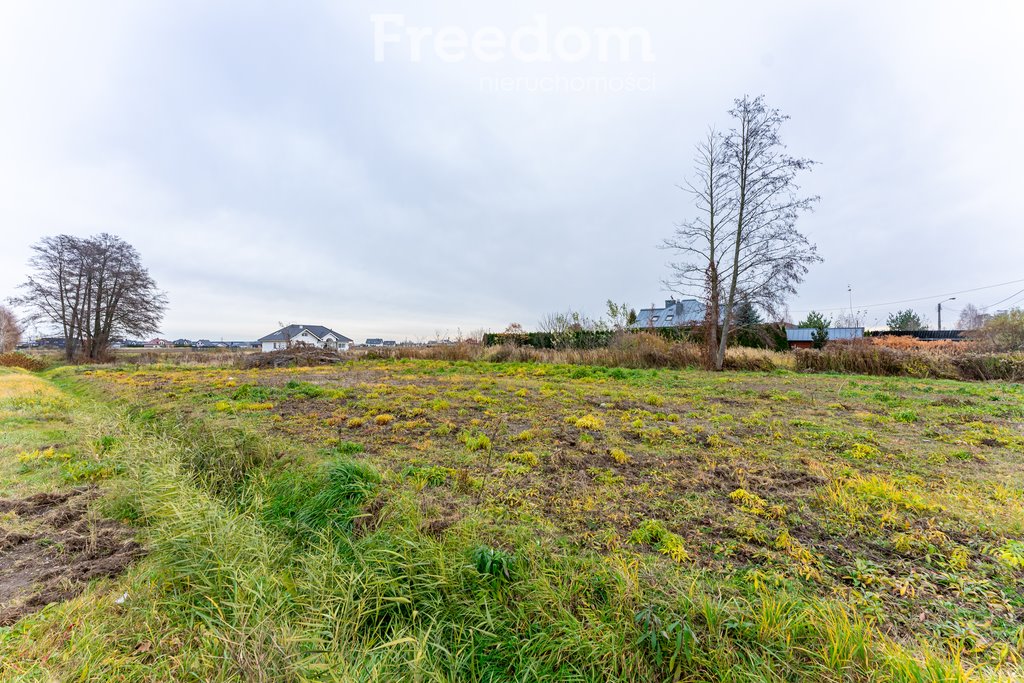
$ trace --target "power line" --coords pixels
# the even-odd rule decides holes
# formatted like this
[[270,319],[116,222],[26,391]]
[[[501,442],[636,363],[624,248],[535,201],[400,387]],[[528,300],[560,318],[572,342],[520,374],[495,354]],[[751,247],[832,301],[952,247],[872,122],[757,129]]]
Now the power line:
[[[865,305],[859,305],[854,308],[863,310],[926,300],[974,292],[1024,282],[1024,278],[997,284],[927,296],[909,299]],[[819,309],[791,310],[790,313],[807,313],[812,311],[816,311],[824,313],[828,312],[845,311],[849,309],[846,305],[833,308]],[[999,302],[983,308],[989,308],[1020,294],[1024,292],[1024,288]]]
[[993,304],[986,306],[982,307],[982,310],[986,310],[1002,303],[1023,293],[1024,293],[1024,288],[1013,294]]

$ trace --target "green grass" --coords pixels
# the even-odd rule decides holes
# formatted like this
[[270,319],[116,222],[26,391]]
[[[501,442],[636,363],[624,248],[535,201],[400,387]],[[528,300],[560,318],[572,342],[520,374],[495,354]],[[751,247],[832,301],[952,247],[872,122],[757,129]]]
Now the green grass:
[[[0,483],[9,495],[65,486],[59,462],[22,472],[16,454],[59,442],[71,462],[108,463],[103,511],[136,524],[150,554],[123,577],[94,583],[84,595],[0,630],[0,678],[7,680],[580,680],[955,681],[1020,675],[1024,530],[1024,394],[1019,386],[902,379],[633,370],[462,362],[359,362],[336,368],[262,371],[159,368],[54,371],[55,385],[33,377],[0,399]],[[272,403],[270,410],[221,410],[221,404]]]

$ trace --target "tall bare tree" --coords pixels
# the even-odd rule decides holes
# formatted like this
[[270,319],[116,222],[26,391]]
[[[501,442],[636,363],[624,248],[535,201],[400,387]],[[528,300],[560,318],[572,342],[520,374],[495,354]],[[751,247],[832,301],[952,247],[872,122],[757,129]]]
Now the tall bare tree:
[[693,196],[697,217],[680,224],[663,246],[680,254],[680,260],[671,264],[672,274],[666,283],[672,290],[700,299],[706,307],[707,366],[721,371],[728,342],[734,327],[737,302],[744,301],[776,318],[787,297],[795,293],[810,264],[821,260],[814,245],[795,227],[800,214],[812,208],[818,197],[798,197],[797,173],[810,169],[814,161],[787,155],[778,131],[788,117],[765,105],[762,97],[746,97],[736,100],[729,113],[736,126],[725,134],[712,130],[698,146],[693,179],[681,187]]
[[142,335],[157,331],[166,306],[166,299],[142,264],[140,255],[134,247],[117,236],[104,233],[87,238],[60,235],[44,238],[32,248],[34,253],[28,262],[34,273],[20,286],[24,294],[11,302],[30,311],[30,320],[56,325],[65,337],[65,355],[68,360],[84,359],[94,361],[104,359],[115,334]]
[[962,308],[958,321],[957,328],[961,330],[976,330],[982,328],[986,321],[990,316],[980,311],[974,304],[968,303]]
[[23,332],[21,327],[14,313],[8,308],[0,305],[0,353],[6,353],[11,351],[20,343]]

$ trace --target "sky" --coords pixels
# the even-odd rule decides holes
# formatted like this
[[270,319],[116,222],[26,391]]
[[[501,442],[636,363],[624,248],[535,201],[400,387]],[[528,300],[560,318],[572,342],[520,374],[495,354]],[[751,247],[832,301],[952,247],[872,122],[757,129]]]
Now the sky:
[[288,323],[325,324],[359,341],[367,337],[426,340],[521,324],[530,329],[546,314],[571,308],[598,318],[608,298],[639,308],[664,301],[672,254],[657,247],[694,208],[679,186],[692,172],[694,146],[711,126],[726,128],[733,98],[758,94],[791,117],[781,132],[790,152],[820,162],[801,182],[801,191],[822,199],[798,224],[822,254],[789,304],[793,320],[810,310],[866,310],[867,326],[879,326],[897,308],[913,307],[933,326],[939,300],[947,329],[967,302],[999,309],[1024,302],[1024,227],[1021,220],[1024,4],[1007,2],[574,2],[231,2],[93,2],[0,3],[0,300],[13,295],[26,276],[30,246],[45,235],[115,233],[134,245],[170,303],[161,331],[167,338],[253,339]]

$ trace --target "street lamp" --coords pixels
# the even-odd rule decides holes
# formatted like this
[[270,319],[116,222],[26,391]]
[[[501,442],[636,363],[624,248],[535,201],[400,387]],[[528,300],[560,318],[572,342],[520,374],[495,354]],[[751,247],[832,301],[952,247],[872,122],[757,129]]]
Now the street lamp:
[[942,301],[937,304],[938,330],[938,331],[942,331],[942,303],[950,301],[956,300],[956,297],[951,297],[947,299]]

